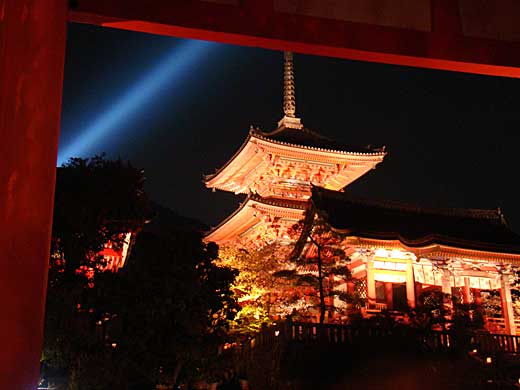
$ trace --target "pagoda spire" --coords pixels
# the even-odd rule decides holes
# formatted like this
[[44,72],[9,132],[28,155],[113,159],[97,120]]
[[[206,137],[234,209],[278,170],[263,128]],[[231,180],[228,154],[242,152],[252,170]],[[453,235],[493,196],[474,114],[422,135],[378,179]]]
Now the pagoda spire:
[[293,58],[293,52],[284,52],[284,113],[286,117],[295,117],[295,88],[294,81]]
[[295,86],[294,77],[293,56],[293,52],[284,52],[284,80],[283,103],[284,117],[278,122],[278,127],[284,127],[300,129],[303,128],[300,118],[295,117]]

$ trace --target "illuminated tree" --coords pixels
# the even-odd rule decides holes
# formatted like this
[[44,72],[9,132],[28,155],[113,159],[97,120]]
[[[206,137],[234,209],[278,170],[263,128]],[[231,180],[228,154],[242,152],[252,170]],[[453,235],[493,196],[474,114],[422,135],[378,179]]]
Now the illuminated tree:
[[251,334],[259,330],[263,323],[269,323],[274,316],[280,315],[283,310],[280,295],[276,292],[282,287],[274,273],[286,266],[286,260],[292,248],[290,246],[273,243],[258,250],[239,248],[229,246],[221,248],[217,264],[233,268],[238,271],[238,275],[233,285],[233,290],[242,308],[232,323],[232,330],[239,335]]
[[358,308],[362,306],[364,302],[359,294],[337,289],[339,285],[344,285],[348,282],[358,283],[351,275],[348,265],[350,260],[341,247],[342,236],[331,228],[324,219],[317,215],[310,209],[307,213],[305,219],[295,226],[294,230],[300,232],[300,236],[295,245],[290,257],[293,267],[277,272],[276,276],[293,282],[294,288],[311,287],[304,290],[306,295],[317,296],[319,311],[319,323],[324,324],[326,311],[334,312],[339,309],[334,303],[334,297],[338,298],[343,302]]

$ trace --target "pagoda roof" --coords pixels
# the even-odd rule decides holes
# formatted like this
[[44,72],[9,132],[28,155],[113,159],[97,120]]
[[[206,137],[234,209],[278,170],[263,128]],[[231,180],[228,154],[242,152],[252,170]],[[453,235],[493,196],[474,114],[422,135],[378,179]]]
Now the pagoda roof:
[[258,129],[252,129],[252,134],[257,137],[277,143],[290,146],[308,148],[323,151],[329,151],[350,154],[385,154],[385,147],[373,148],[371,146],[357,147],[337,142],[323,135],[305,127],[297,128],[282,126],[271,132],[264,132]]
[[296,221],[302,219],[308,206],[308,202],[287,199],[269,198],[265,198],[254,194],[251,194],[241,203],[239,208],[232,213],[215,227],[208,231],[204,239],[206,242],[213,241],[220,245],[234,240],[245,235],[246,233],[259,225],[269,226],[271,222],[265,217],[278,217]]
[[410,248],[441,246],[508,254],[520,254],[520,236],[513,232],[507,225],[500,209],[485,210],[481,209],[427,208],[399,202],[355,199],[344,193],[313,187],[311,200],[318,214],[323,216],[333,229],[351,236],[377,240],[398,241]]
[[[235,154],[227,161],[225,165],[213,174],[204,175],[206,186],[239,193],[246,193],[250,191],[249,185],[256,179],[248,174],[253,171],[259,176],[267,167],[264,156],[267,152],[276,155],[320,161],[331,164],[346,164],[353,163],[357,164],[355,174],[348,174],[349,178],[345,177],[339,178],[335,189],[340,189],[347,185],[383,160],[386,153],[383,148],[352,148],[334,141],[311,130],[304,128],[296,129],[283,126],[272,132],[263,132],[258,129],[251,128],[247,137]],[[263,153],[258,153],[260,148]]]

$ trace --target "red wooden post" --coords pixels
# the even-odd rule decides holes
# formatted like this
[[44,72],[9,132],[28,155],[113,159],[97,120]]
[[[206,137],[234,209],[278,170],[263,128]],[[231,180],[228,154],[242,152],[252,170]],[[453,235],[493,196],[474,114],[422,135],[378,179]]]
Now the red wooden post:
[[32,390],[36,388],[39,372],[50,239],[60,114],[66,34],[67,0],[0,0],[0,155],[2,159],[0,166],[0,306],[2,310],[0,321],[0,389]]
[[393,310],[393,283],[389,282],[385,282],[384,285],[385,289],[385,293],[387,308],[389,310]]

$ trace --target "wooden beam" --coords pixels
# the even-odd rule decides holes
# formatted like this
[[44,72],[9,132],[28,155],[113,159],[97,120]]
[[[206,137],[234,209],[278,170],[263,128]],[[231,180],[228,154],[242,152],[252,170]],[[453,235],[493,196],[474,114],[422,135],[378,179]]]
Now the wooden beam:
[[[405,0],[394,1],[392,7],[385,7],[385,0],[371,0],[375,7],[366,7],[353,16],[349,12],[358,0],[339,2],[335,7],[340,12],[336,15],[323,4],[302,0],[291,2],[281,0],[259,1],[248,0],[227,2],[187,0],[183,1],[159,0],[145,4],[140,0],[75,0],[76,6],[70,13],[70,21],[170,36],[205,40],[278,50],[288,50],[310,54],[373,62],[510,77],[520,77],[520,28],[507,22],[507,17],[518,10],[516,6],[505,0],[486,3],[486,7],[460,0],[460,7],[453,0],[421,0],[421,15],[417,16],[408,6],[410,2]],[[492,25],[484,25],[482,21],[492,10],[496,16]]]

